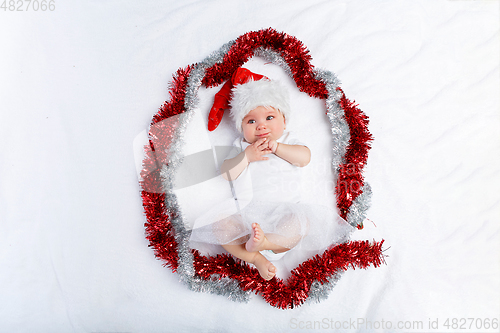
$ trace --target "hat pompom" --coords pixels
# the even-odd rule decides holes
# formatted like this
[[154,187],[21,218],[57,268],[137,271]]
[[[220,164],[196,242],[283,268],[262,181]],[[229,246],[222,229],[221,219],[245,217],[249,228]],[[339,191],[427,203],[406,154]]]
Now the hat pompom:
[[241,132],[242,130],[242,122],[245,116],[252,110],[260,106],[268,107],[272,107],[278,110],[282,113],[286,120],[288,120],[290,114],[289,97],[288,92],[284,86],[279,82],[266,79],[262,79],[257,81],[250,81],[246,83],[237,85],[232,90],[232,98],[230,103],[231,107],[230,114],[234,121],[237,129]]

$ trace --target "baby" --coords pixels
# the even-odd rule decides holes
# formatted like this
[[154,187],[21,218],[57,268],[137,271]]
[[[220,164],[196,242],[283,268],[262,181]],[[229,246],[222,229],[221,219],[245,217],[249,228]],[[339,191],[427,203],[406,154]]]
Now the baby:
[[[209,130],[218,126],[210,123],[219,121],[222,115],[215,105],[227,106],[225,100],[231,98],[231,115],[242,136],[233,143],[235,147],[221,166],[221,175],[231,183],[234,198],[220,204],[196,220],[191,237],[191,241],[219,244],[229,253],[245,262],[253,264],[265,280],[271,280],[276,274],[276,267],[266,258],[267,254],[273,255],[283,253],[303,243],[306,234],[311,246],[325,247],[331,243],[332,230],[335,231],[335,219],[341,219],[331,209],[319,208],[313,205],[300,202],[300,186],[301,168],[309,164],[311,157],[310,149],[293,137],[290,132],[285,132],[290,113],[287,91],[278,83],[240,67],[229,82],[216,97],[209,122]],[[224,101],[217,100],[224,94]]]
[[[286,125],[286,119],[280,111],[271,106],[259,106],[247,113],[242,120],[241,127],[245,142],[249,144],[244,151],[233,158],[225,160],[221,168],[221,172],[224,178],[231,181],[237,179],[250,163],[258,163],[269,160],[268,154],[272,154],[293,165],[301,168],[310,162],[310,151],[306,146],[281,143],[277,141],[283,135]],[[251,237],[243,244],[221,244],[225,250],[238,258],[255,265],[262,277],[267,280],[271,279],[276,273],[276,267],[258,251],[269,250],[278,253],[287,251],[299,242],[300,235],[286,241],[290,244],[288,248],[272,242],[266,235],[258,223],[251,223]]]

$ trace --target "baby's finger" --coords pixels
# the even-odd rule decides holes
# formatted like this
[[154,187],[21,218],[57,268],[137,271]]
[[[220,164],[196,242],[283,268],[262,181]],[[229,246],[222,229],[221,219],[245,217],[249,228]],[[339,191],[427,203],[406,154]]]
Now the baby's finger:
[[265,144],[265,143],[267,139],[268,138],[263,138],[259,139],[255,142],[257,146],[261,146],[261,145]]
[[268,149],[269,147],[267,142],[266,142],[262,143],[262,144],[258,146],[258,150],[259,149],[262,151]]

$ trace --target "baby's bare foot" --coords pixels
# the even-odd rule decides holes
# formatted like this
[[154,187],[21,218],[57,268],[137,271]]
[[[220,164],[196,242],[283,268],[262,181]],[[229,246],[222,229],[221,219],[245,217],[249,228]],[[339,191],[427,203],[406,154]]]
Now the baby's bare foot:
[[253,223],[252,226],[252,233],[250,238],[245,245],[246,250],[249,252],[254,252],[262,250],[261,246],[262,246],[265,240],[265,236],[264,233],[260,227],[261,226],[257,223]]
[[262,255],[259,253],[257,253],[253,262],[262,278],[266,280],[270,280],[275,276],[276,272],[277,271],[275,266]]

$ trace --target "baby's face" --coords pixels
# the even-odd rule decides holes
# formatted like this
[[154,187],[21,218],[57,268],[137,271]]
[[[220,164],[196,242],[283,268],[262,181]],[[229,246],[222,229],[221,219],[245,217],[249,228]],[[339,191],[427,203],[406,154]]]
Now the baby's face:
[[268,138],[268,140],[276,140],[281,137],[285,129],[285,120],[281,112],[271,107],[259,106],[248,113],[242,121],[242,129],[244,138],[248,143],[252,143],[261,138]]

